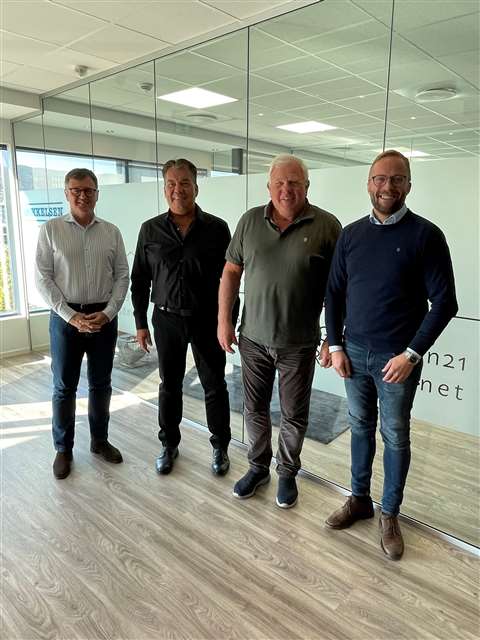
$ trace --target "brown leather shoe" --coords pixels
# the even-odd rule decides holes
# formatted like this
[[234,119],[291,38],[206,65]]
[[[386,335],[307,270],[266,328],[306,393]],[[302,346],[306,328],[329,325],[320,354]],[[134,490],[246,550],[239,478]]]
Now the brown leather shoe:
[[348,528],[358,520],[372,518],[374,515],[374,510],[373,503],[370,497],[361,498],[351,495],[342,507],[333,512],[324,523],[329,527],[335,529],[341,529]]
[[91,442],[90,451],[93,453],[101,455],[106,461],[112,463],[117,464],[122,462],[123,460],[122,456],[120,452],[117,448],[113,446],[107,441],[101,442],[93,441]]
[[404,552],[404,543],[397,516],[382,513],[379,521],[379,525],[381,537],[381,547],[385,554],[392,560],[399,560],[402,556]]
[[56,479],[65,479],[70,473],[71,469],[71,465],[73,458],[72,452],[57,452],[53,465],[53,473]]

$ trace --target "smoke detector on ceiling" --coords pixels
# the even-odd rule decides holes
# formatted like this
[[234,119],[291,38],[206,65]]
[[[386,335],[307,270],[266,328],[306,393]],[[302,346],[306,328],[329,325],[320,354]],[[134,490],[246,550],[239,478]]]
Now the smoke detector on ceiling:
[[456,89],[452,87],[434,87],[436,88],[423,89],[418,91],[415,95],[415,100],[420,103],[436,102],[450,100],[455,98],[459,95]]
[[89,68],[88,66],[84,65],[77,65],[73,68],[76,74],[79,78],[82,78],[86,76],[88,72]]
[[146,94],[150,94],[153,88],[153,82],[145,81],[143,81],[138,83],[138,87]]

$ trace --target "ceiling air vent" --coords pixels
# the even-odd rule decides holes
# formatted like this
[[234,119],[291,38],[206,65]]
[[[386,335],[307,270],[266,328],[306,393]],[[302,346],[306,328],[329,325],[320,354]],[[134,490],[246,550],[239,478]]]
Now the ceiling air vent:
[[204,113],[192,112],[190,113],[186,113],[183,117],[190,122],[197,124],[205,124],[213,122],[218,119],[216,115],[209,113]]
[[415,96],[415,100],[420,103],[436,102],[450,100],[458,96],[457,89],[450,87],[438,87],[418,91]]

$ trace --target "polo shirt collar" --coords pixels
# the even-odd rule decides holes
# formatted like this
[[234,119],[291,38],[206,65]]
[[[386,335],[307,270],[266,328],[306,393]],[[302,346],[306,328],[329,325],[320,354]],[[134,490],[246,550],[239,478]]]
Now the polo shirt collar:
[[[305,220],[314,218],[314,214],[309,202],[306,198],[304,208],[300,214],[296,217],[292,224],[294,224],[301,220]],[[264,219],[272,221],[272,216],[273,204],[271,199],[264,209]]]

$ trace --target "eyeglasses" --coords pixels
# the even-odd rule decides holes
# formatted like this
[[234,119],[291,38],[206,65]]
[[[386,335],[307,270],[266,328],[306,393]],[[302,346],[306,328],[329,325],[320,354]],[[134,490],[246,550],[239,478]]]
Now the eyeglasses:
[[405,182],[407,180],[407,176],[403,175],[395,175],[391,176],[381,175],[377,175],[370,178],[374,184],[374,185],[378,187],[383,186],[390,181],[394,187],[398,187],[402,186]]
[[98,190],[93,188],[68,188],[68,192],[69,190],[74,196],[78,197],[82,194],[83,194],[87,197],[92,197],[96,194]]

